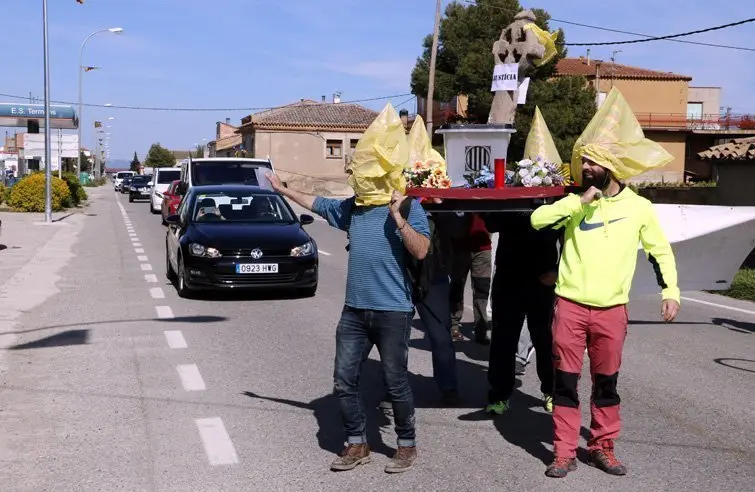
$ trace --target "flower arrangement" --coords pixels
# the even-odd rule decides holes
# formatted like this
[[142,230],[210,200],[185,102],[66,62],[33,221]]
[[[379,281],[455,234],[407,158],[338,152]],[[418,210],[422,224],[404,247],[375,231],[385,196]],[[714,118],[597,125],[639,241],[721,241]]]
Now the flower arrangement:
[[[494,188],[495,182],[495,175],[487,166],[483,166],[481,170],[477,172],[468,172],[463,175],[467,181],[466,188]],[[506,170],[505,175],[505,184],[509,186],[513,185],[515,180],[515,173],[510,170]]]
[[546,186],[563,186],[567,184],[567,179],[564,173],[564,169],[562,165],[551,162],[545,161],[540,156],[534,161],[527,159],[522,159],[515,164],[516,168],[515,175],[515,186],[533,187]]
[[447,174],[443,163],[432,159],[421,161],[417,161],[408,169],[404,171],[404,175],[407,181],[407,187],[414,188],[420,187],[427,188],[451,188],[451,180]]

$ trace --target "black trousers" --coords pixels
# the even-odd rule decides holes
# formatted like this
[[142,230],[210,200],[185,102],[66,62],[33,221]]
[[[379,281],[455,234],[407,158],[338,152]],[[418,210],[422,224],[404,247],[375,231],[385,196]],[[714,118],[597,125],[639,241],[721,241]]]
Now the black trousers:
[[488,397],[490,403],[508,400],[512,395],[515,385],[515,363],[518,344],[525,317],[536,355],[537,373],[541,383],[541,392],[553,395],[554,377],[554,369],[552,351],[552,322],[555,297],[554,288],[545,286],[536,279],[528,279],[522,283],[522,277],[505,272],[500,273],[506,275],[505,279],[495,275],[492,288],[492,328],[489,361],[488,379],[490,386]]

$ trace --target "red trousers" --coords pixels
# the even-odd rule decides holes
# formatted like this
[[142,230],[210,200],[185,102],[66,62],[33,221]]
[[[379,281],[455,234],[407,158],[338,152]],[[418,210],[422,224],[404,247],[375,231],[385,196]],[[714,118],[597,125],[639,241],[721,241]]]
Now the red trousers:
[[553,349],[555,369],[554,408],[553,414],[554,426],[554,454],[559,457],[572,458],[576,456],[581,424],[581,414],[577,389],[586,347],[589,355],[592,384],[590,438],[588,442],[588,449],[600,449],[603,442],[615,439],[620,434],[620,400],[617,390],[618,372],[620,368],[623,346],[627,331],[628,314],[625,304],[608,308],[595,308],[583,305],[558,297],[555,305],[553,325]]

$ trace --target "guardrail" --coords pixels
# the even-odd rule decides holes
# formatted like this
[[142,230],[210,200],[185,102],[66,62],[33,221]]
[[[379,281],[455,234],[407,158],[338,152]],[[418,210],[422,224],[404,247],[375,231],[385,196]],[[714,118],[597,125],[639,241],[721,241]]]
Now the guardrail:
[[688,130],[755,130],[755,115],[742,114],[690,116],[686,114],[664,113],[636,113],[636,117],[643,128],[673,129]]

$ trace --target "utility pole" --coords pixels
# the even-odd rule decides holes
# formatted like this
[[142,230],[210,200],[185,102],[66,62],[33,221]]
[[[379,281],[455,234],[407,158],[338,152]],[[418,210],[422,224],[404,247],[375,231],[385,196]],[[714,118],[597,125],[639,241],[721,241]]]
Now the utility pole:
[[439,35],[441,11],[441,0],[437,0],[435,18],[431,56],[429,71],[428,89],[426,115],[426,124],[429,137],[432,141],[433,116],[434,104],[434,92],[435,78],[436,62],[439,39]]
[[42,0],[43,20],[43,48],[44,70],[44,111],[45,131],[44,136],[45,148],[44,152],[45,158],[45,222],[52,224],[52,189],[51,184],[52,180],[51,165],[50,113],[49,60],[48,27],[48,23],[47,0]]

